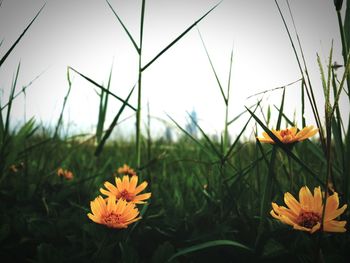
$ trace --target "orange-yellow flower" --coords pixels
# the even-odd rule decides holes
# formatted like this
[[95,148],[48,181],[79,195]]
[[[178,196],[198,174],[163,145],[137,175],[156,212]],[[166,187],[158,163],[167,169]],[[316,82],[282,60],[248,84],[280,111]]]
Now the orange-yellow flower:
[[72,180],[74,176],[72,172],[68,170],[65,170],[61,168],[60,167],[57,171],[57,175],[60,177],[63,177],[68,180]]
[[123,199],[127,201],[132,203],[139,204],[145,203],[144,199],[145,200],[149,199],[152,193],[146,193],[137,195],[146,188],[148,184],[146,181],[137,186],[138,180],[138,176],[135,175],[130,177],[126,175],[124,175],[122,180],[118,177],[115,178],[115,186],[108,181],[103,184],[107,189],[100,188],[100,192],[108,197],[115,196],[117,200],[119,199]]
[[125,163],[122,167],[118,168],[118,174],[123,175],[127,175],[132,176],[136,175],[136,172],[126,164]]
[[[299,203],[288,191],[284,196],[284,201],[288,208],[283,206],[279,206],[275,203],[272,203],[272,208],[270,214],[275,218],[286,224],[293,226],[294,229],[313,233],[320,229],[321,225],[323,209],[323,203],[321,189],[320,187],[315,187],[313,196],[307,185],[299,190]],[[345,232],[346,221],[339,221],[335,219],[342,214],[348,206],[346,204],[339,208],[339,200],[338,195],[336,192],[327,197],[323,227],[323,231],[328,232]]]
[[[305,140],[315,135],[318,131],[318,129],[313,127],[312,125],[305,127],[301,130],[298,132],[296,127],[287,128],[283,130],[276,130],[272,129],[271,131],[282,143],[287,144],[295,143],[296,142]],[[266,132],[262,132],[263,137],[257,137],[257,138],[260,142],[273,144],[275,143]]]
[[129,224],[130,224],[141,219],[138,209],[135,206],[135,204],[129,203],[123,199],[119,199],[116,203],[116,199],[113,195],[105,200],[99,195],[95,200],[90,202],[90,205],[92,213],[87,214],[90,219],[96,223],[106,225],[107,227],[120,229],[121,228],[127,228]]

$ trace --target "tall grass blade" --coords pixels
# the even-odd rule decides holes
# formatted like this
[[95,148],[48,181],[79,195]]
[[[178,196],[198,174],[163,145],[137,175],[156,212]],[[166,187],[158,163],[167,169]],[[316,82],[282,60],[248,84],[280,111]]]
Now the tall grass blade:
[[[105,92],[102,90],[101,89],[100,98],[100,102],[99,109],[98,120],[96,130],[96,139],[98,143],[100,143],[103,131],[104,123],[105,123],[105,119],[107,112],[108,101],[109,95]],[[107,87],[106,89],[109,91],[110,91],[110,87],[111,79],[112,75],[113,65],[112,65],[109,76]]]
[[[320,119],[316,102],[311,83],[307,68],[303,50],[301,44],[299,36],[294,22],[294,18],[288,0],[286,0],[290,16],[291,16],[292,21],[296,36],[299,48],[303,62],[306,78],[305,78],[304,74],[299,57],[288,27],[282,12],[278,3],[277,0],[275,0],[275,3],[277,7],[287,33],[295,55],[299,68],[300,72],[302,76],[303,82],[305,84],[305,88],[313,113],[320,135],[320,139],[325,153],[326,151],[326,147],[325,143],[323,130]],[[305,80],[309,81],[307,82],[307,84]]]
[[167,262],[171,262],[176,258],[183,255],[209,248],[219,246],[232,246],[236,248],[242,249],[247,251],[252,252],[252,249],[236,241],[228,240],[213,240],[215,241],[210,241],[199,244],[186,248],[182,249],[167,260]]
[[6,116],[4,132],[4,136],[7,136],[9,132],[10,119],[10,115],[12,106],[12,103],[14,99],[14,96],[17,83],[19,73],[20,69],[20,64],[19,62],[16,72],[11,89],[11,90],[8,102],[7,112]]
[[200,18],[197,20],[189,27],[174,40],[168,45],[160,52],[150,61],[142,68],[142,72],[143,71],[147,68],[155,61],[164,53],[176,43],[184,36],[194,27],[211,12],[223,1],[221,1],[213,7],[206,13]]
[[56,126],[53,138],[54,137],[55,139],[58,135],[59,129],[61,125],[63,117],[64,110],[69,96],[70,94],[72,84],[71,81],[69,73],[69,70],[67,66],[67,76],[68,86],[68,90],[64,99],[62,107],[58,121],[56,125]]
[[[227,106],[228,102],[228,99],[225,94],[222,87],[221,83],[217,74],[214,66],[211,59],[208,51],[199,29],[198,28],[198,33],[200,37],[201,41],[206,53],[208,59],[212,70],[218,85],[222,96],[226,106]],[[232,64],[232,53],[231,55],[231,66]],[[230,69],[231,71],[231,68]]]
[[139,55],[140,53],[140,49],[137,45],[135,41],[129,31],[120,18],[111,5],[108,0],[106,0],[107,3],[114,14],[118,20],[121,25],[128,36],[133,45],[136,50]]
[[136,163],[139,168],[141,164],[141,117],[142,89],[142,51],[143,43],[144,17],[146,0],[142,0],[141,12],[140,25],[140,42],[139,53],[138,74],[138,96],[137,101],[136,122]]
[[[73,68],[71,67],[67,67],[72,70],[85,79],[99,88],[108,94],[117,99],[123,103],[126,102],[118,96],[111,92],[101,85],[97,83],[93,80],[88,77],[87,77]],[[134,107],[128,103],[125,105],[127,106],[133,110],[136,111],[136,108]]]
[[[275,173],[274,170],[276,159],[277,150],[277,146],[274,144],[272,151],[270,160],[268,164],[268,173],[263,190],[263,194],[261,199],[260,214],[260,222],[258,230],[258,235],[256,239],[255,246],[256,251],[259,255],[261,253],[262,245],[261,241],[264,230],[267,215],[267,211],[270,204],[272,198],[273,186],[273,178]],[[281,101],[280,110],[278,117],[276,126],[276,130],[279,130],[280,128],[282,118],[282,114],[284,106],[285,94],[285,90],[284,88]]]
[[1,59],[0,62],[0,68],[2,65],[6,60],[16,46],[28,30],[39,15],[43,9],[46,4],[44,4],[35,16],[28,25],[17,39],[10,48]]
[[127,104],[135,88],[135,85],[131,90],[127,97],[124,101],[123,104],[119,110],[117,114],[110,125],[108,129],[101,140],[101,142],[99,143],[95,152],[95,156],[99,156],[99,155],[102,151],[106,141],[110,136],[119,119]]

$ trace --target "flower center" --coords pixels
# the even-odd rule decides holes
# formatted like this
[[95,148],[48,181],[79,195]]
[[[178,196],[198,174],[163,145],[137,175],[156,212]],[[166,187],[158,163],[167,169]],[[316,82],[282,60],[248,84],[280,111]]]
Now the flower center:
[[292,135],[292,132],[288,129],[284,129],[286,130],[281,130],[280,133],[281,137],[283,138],[289,135]]
[[121,218],[120,220],[121,215],[120,214],[116,214],[112,213],[107,215],[104,217],[105,224],[109,227],[115,227],[113,226],[120,224],[121,222]]
[[134,195],[130,193],[126,190],[122,190],[124,191],[120,192],[120,198],[125,200],[128,201],[128,202],[133,200],[134,199]]
[[297,221],[299,225],[310,229],[314,226],[321,221],[321,218],[319,214],[312,212],[301,212],[298,217],[297,220]]

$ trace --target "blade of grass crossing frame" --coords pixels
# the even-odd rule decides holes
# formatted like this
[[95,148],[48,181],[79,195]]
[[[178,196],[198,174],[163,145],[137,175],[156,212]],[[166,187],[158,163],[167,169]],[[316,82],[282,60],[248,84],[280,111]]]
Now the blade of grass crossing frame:
[[[263,195],[261,200],[260,213],[260,222],[258,230],[258,233],[255,244],[256,253],[260,254],[263,248],[261,240],[264,232],[265,223],[267,215],[267,211],[272,199],[273,181],[275,163],[276,161],[277,147],[278,146],[274,145],[272,151],[271,156],[268,167],[268,173],[264,186],[263,191]],[[285,89],[284,87],[281,101],[280,110],[276,126],[276,130],[279,130],[280,128],[282,118],[282,114],[284,106],[285,94]]]
[[62,107],[58,121],[56,125],[54,135],[53,137],[56,138],[58,134],[59,130],[60,127],[62,122],[64,110],[66,105],[66,103],[70,94],[72,84],[71,81],[69,73],[69,70],[67,66],[67,72],[68,90],[66,96],[65,95]]
[[305,110],[305,92],[304,87],[305,87],[304,83],[304,79],[303,78],[301,85],[301,111],[302,123],[302,127],[306,127]]
[[117,114],[113,120],[111,124],[106,132],[103,137],[100,143],[99,143],[95,152],[95,156],[98,156],[102,151],[105,143],[111,134],[119,119],[127,104],[127,103],[131,96],[135,88],[135,85],[131,90]]
[[195,26],[211,12],[223,1],[221,1],[213,7],[206,13],[200,18],[196,21],[182,33],[174,40],[160,52],[149,62],[142,68],[142,72],[143,71],[147,68],[155,61],[164,53],[176,43],[184,36]]
[[33,23],[37,18],[43,9],[46,4],[44,4],[40,9],[38,12],[28,25],[17,39],[10,48],[1,59],[0,62],[0,68],[2,65],[6,60],[16,46],[25,34],[29,28],[30,28]]
[[221,246],[230,246],[252,252],[252,249],[236,241],[228,240],[213,240],[215,241],[210,241],[199,244],[186,248],[182,249],[178,252],[176,253],[167,260],[167,262],[171,262],[176,258],[180,256],[205,249],[208,249],[212,247]]
[[289,4],[289,1],[287,0],[286,1],[288,7],[289,13],[291,17],[297,40],[301,54],[305,71],[306,77],[308,81],[307,84],[304,76],[304,72],[302,68],[300,60],[297,52],[292,38],[288,27],[282,12],[278,3],[277,0],[275,0],[275,3],[277,7],[288,35],[291,44],[298,64],[300,72],[302,76],[304,85],[310,105],[311,106],[316,123],[319,130],[321,142],[325,153],[326,152],[326,148],[324,138],[323,131],[315,99],[308,72],[303,51],[298,33],[294,22],[294,18]]
[[[208,59],[212,70],[213,72],[218,85],[222,96],[226,106],[227,106],[228,102],[228,100],[225,94],[224,93],[222,86],[217,74],[214,66],[211,59],[208,51],[206,47],[205,43],[199,30],[198,28],[198,31],[201,41],[206,53]],[[231,65],[232,63],[232,56],[231,58]]]
[[[100,100],[99,111],[98,120],[96,130],[96,138],[98,143],[100,143],[102,136],[105,120],[106,115],[107,111],[108,101],[108,93],[101,90],[100,96]],[[110,90],[110,86],[112,74],[113,66],[112,64],[111,68],[108,81],[107,88],[106,88],[109,92]]]
[[[71,67],[67,67],[72,70],[85,79],[99,88],[104,91],[108,94],[117,99],[123,103],[126,102],[118,96],[113,93],[109,91],[104,87],[88,77],[87,77],[73,68]],[[126,105],[135,111],[136,111],[136,108],[135,108],[128,103]]]
[[229,103],[230,96],[231,82],[231,78],[233,59],[233,46],[231,50],[230,61],[229,72],[228,79],[226,101],[227,101],[225,109],[225,114],[224,133],[224,151],[222,151],[226,154],[229,141],[229,137],[228,128],[229,124],[228,123]]
[[114,14],[118,20],[121,25],[128,36],[133,45],[136,50],[139,55],[140,53],[140,49],[137,45],[135,41],[129,31],[120,18],[111,5],[108,0],[106,0],[107,3]]
[[141,105],[142,101],[141,97],[142,93],[142,53],[143,41],[144,17],[146,0],[142,0],[141,12],[140,25],[140,44],[139,51],[138,72],[138,88],[137,101],[136,122],[136,164],[139,168],[141,165]]
[[12,103],[14,99],[14,95],[17,83],[19,73],[20,69],[20,63],[19,63],[16,71],[11,89],[8,104],[6,118],[5,122],[5,126],[4,131],[3,138],[5,138],[9,132],[10,119],[10,115],[12,106]]

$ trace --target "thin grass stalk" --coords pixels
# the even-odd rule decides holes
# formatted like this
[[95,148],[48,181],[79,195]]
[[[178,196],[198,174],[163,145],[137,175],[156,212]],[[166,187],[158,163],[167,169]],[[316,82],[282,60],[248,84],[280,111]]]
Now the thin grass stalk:
[[[152,145],[151,128],[151,122],[150,107],[149,100],[147,103],[147,138],[147,163],[151,163],[152,153]],[[150,180],[150,169],[147,169],[148,173],[148,177]]]
[[[341,14],[340,9],[336,8],[337,17],[338,21],[339,30],[341,38],[342,48],[342,53],[344,64],[345,65],[347,64],[348,50],[348,44],[346,38]],[[347,79],[348,93],[349,101],[350,99],[350,78],[348,75]]]
[[303,61],[305,70],[306,78],[305,77],[304,74],[299,57],[288,27],[281,10],[277,0],[275,0],[275,3],[281,16],[283,22],[289,38],[291,44],[298,64],[299,69],[303,79],[303,80],[308,79],[308,86],[305,81],[304,81],[303,81],[304,85],[313,113],[317,126],[319,130],[321,142],[324,152],[326,151],[325,141],[324,138],[323,131],[315,100],[312,89],[311,83],[307,69],[307,68],[303,52],[300,41],[299,36],[297,32],[293,17],[289,4],[288,0],[286,1],[288,6],[289,12],[291,16],[297,39],[302,56]]
[[69,69],[67,66],[67,71],[66,75],[67,75],[68,86],[68,90],[64,99],[62,107],[58,121],[56,125],[55,130],[53,137],[53,138],[57,138],[59,130],[60,127],[62,122],[64,110],[69,96],[70,94],[71,89],[72,85],[71,79],[70,78]]
[[[323,133],[323,129],[321,124],[320,115],[319,116],[317,105],[312,87],[310,78],[309,76],[305,58],[300,39],[296,27],[294,20],[294,17],[291,10],[288,0],[286,0],[288,8],[292,21],[298,44],[302,59],[304,66],[305,74],[307,78],[308,84],[307,86],[305,81],[304,83],[307,93],[313,112],[315,120],[319,130],[321,141],[322,147],[323,145],[323,150],[326,151],[325,148],[325,142]],[[305,79],[303,74],[303,79]],[[301,70],[302,74],[304,73]]]
[[[342,168],[342,173],[344,181],[343,186],[343,192],[345,197],[349,196],[348,195],[348,181],[347,170],[345,153],[343,141],[342,128],[342,118],[340,112],[339,106],[337,104],[335,111],[335,115],[333,118],[333,129],[332,127],[334,137],[336,152],[337,152],[337,156],[340,160],[340,164]],[[332,78],[333,94],[336,94],[337,91],[334,68],[332,71]]]
[[21,34],[16,40],[10,48],[1,59],[0,62],[0,68],[2,65],[6,60],[11,53],[20,41],[24,35],[25,35],[27,31],[31,26],[37,18],[45,6],[47,4],[44,4],[40,9],[35,16],[24,30]]
[[[263,195],[261,199],[260,214],[260,222],[258,230],[258,233],[255,244],[255,249],[259,256],[263,247],[262,246],[261,241],[264,231],[265,224],[267,215],[267,209],[270,204],[272,195],[273,187],[274,168],[276,160],[277,154],[277,150],[278,146],[274,144],[273,147],[270,160],[268,166],[268,174],[264,184]],[[284,106],[285,94],[285,87],[283,91],[279,114],[277,122],[276,129],[279,130],[280,128],[282,118],[282,114]],[[261,142],[256,142],[259,143]]]
[[[108,101],[109,95],[108,97],[108,93],[103,90],[102,89],[100,95],[99,93],[100,99],[99,112],[98,116],[98,120],[96,130],[96,138],[98,145],[100,142],[102,137],[105,120],[107,112]],[[107,87],[108,92],[110,90],[111,78],[112,76],[113,64],[110,71]]]
[[17,69],[14,78],[13,83],[12,85],[10,94],[9,99],[7,110],[6,118],[5,122],[4,135],[3,141],[5,141],[5,136],[7,136],[9,132],[10,118],[10,116],[12,105],[14,98],[15,91],[17,83],[19,73],[20,69],[20,62],[17,67]]
[[136,122],[136,166],[139,167],[141,166],[141,105],[142,99],[141,101],[142,89],[142,58],[143,38],[144,16],[145,11],[145,7],[146,1],[144,0],[142,2],[141,12],[140,27],[140,34],[139,55],[138,76],[138,97],[137,101]]
[[229,102],[230,97],[231,79],[232,65],[233,59],[233,49],[232,47],[230,59],[230,64],[228,80],[227,91],[226,100],[227,98],[227,103],[225,109],[225,117],[224,134],[224,138],[223,142],[224,146],[224,152],[222,153],[226,154],[229,142],[228,125],[229,125],[228,122]]
[[301,85],[301,107],[302,127],[306,127],[305,112],[305,97],[304,84],[304,80],[303,78]]

